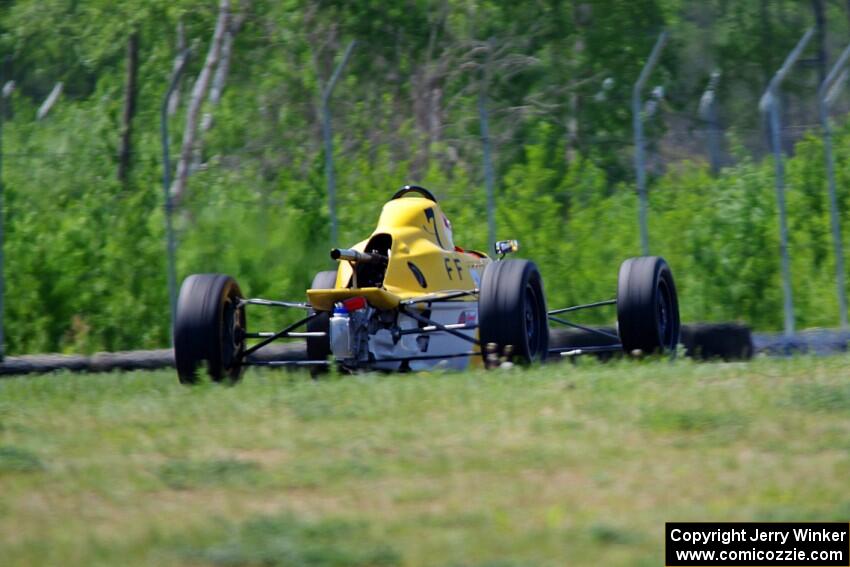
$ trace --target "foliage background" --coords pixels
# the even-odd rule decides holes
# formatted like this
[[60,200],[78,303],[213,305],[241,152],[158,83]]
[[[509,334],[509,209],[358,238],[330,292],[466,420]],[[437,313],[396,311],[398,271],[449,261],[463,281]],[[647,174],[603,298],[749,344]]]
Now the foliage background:
[[[497,169],[498,237],[520,239],[524,255],[539,261],[552,305],[613,297],[618,262],[639,252],[632,167],[630,88],[661,27],[673,37],[650,84],[666,88],[659,112],[649,120],[651,250],[669,259],[678,280],[684,320],[743,320],[765,331],[782,325],[773,169],[755,104],[770,76],[820,9],[824,10],[823,59],[812,49],[790,80],[783,102],[795,302],[798,327],[829,326],[838,322],[822,148],[816,127],[815,92],[819,76],[848,40],[848,3],[841,1],[614,0],[514,2],[465,0],[377,2],[243,0],[232,8],[246,20],[235,41],[230,74],[211,129],[205,134],[201,164],[190,177],[188,194],[178,212],[178,277],[201,271],[231,272],[251,295],[298,299],[316,271],[330,267],[327,211],[319,117],[320,91],[349,40],[360,42],[333,98],[336,167],[342,245],[359,240],[372,229],[380,206],[396,187],[413,181],[435,189],[454,225],[457,244],[487,249],[483,181],[477,105],[489,59],[486,87]],[[211,1],[0,0],[0,71],[17,86],[6,104],[2,146],[5,193],[7,352],[114,350],[166,346],[168,329],[159,112],[175,53],[175,28],[180,20],[195,51],[182,87],[184,103],[170,120],[174,155],[179,147],[187,98],[210,39],[218,7]],[[116,180],[127,36],[134,30],[140,37],[139,92],[129,181]],[[725,134],[723,170],[713,177],[705,158],[705,125],[697,117],[699,98],[713,69],[723,70],[718,102]],[[837,101],[836,159],[845,243],[850,235],[850,132],[846,97]],[[64,83],[62,98],[45,119],[36,120],[36,111],[57,80]],[[611,313],[601,313],[589,322],[610,321]]]

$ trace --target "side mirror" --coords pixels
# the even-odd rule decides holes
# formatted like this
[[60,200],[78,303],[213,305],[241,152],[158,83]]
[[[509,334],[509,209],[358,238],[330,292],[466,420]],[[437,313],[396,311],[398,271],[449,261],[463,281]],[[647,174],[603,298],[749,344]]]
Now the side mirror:
[[519,248],[519,244],[517,240],[503,240],[495,242],[494,248],[496,253],[503,257],[507,254],[516,252]]

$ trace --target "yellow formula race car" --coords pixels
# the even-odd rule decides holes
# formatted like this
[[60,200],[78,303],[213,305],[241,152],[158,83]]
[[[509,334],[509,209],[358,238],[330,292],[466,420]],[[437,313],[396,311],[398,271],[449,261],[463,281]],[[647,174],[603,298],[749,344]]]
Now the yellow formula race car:
[[[522,363],[542,362],[549,356],[618,350],[660,353],[674,352],[679,338],[679,309],[674,281],[667,263],[660,257],[629,258],[620,266],[617,298],[548,311],[542,278],[534,262],[504,257],[518,248],[515,240],[495,242],[496,260],[481,252],[462,249],[454,244],[451,225],[432,193],[421,186],[405,186],[386,202],[372,236],[347,249],[332,249],[331,258],[339,262],[337,270],[318,272],[306,294],[306,303],[245,298],[233,277],[219,274],[198,274],[187,277],[180,290],[174,329],[174,349],[178,375],[182,383],[195,383],[202,366],[214,381],[237,381],[246,366],[265,365],[276,366],[305,365],[320,370],[334,364],[347,371],[367,370],[414,371],[438,366],[459,369],[501,356]],[[277,332],[248,331],[246,311],[250,305],[304,310],[305,317]],[[617,304],[618,334],[584,327],[563,318],[568,312]],[[549,348],[549,321],[602,335],[599,346]],[[253,354],[276,340],[306,338],[308,359],[284,361],[258,360]]]

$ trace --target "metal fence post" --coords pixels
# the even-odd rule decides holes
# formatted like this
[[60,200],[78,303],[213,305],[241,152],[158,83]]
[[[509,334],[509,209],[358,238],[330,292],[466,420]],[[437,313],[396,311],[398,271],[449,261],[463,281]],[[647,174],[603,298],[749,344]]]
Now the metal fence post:
[[709,82],[700,100],[699,109],[699,116],[706,126],[707,143],[712,174],[716,176],[721,168],[721,134],[718,117],[717,108],[717,89],[721,74],[717,69],[711,73]]
[[491,144],[489,129],[489,122],[487,90],[490,78],[490,64],[492,56],[493,42],[492,37],[488,42],[486,59],[479,88],[478,104],[485,182],[487,214],[488,239],[487,248],[492,247],[496,241],[495,212],[494,185],[494,170],[492,161]]
[[170,336],[172,347],[174,336],[174,326],[176,319],[176,269],[175,264],[176,246],[172,222],[173,204],[170,191],[171,177],[170,148],[168,126],[168,111],[169,101],[185,68],[189,55],[189,51],[185,50],[180,54],[180,59],[173,72],[168,89],[163,99],[161,111],[161,139],[163,155],[163,182],[165,223],[167,246],[167,272],[170,315]]
[[819,112],[822,128],[824,151],[828,182],[828,192],[830,208],[830,216],[835,258],[836,282],[840,315],[840,325],[843,332],[848,332],[848,311],[845,283],[844,262],[844,256],[836,192],[835,167],[832,146],[831,128],[829,122],[830,92],[833,85],[841,74],[850,56],[850,45],[848,45],[818,89]]
[[667,31],[662,31],[659,35],[649,57],[644,66],[633,88],[632,105],[635,154],[634,159],[637,181],[639,201],[639,218],[641,249],[643,255],[649,255],[649,240],[647,215],[648,211],[648,200],[646,188],[644,152],[643,122],[641,92],[651,72],[656,65],[667,39]]
[[322,92],[321,98],[322,106],[322,128],[325,151],[325,173],[327,186],[329,213],[331,225],[330,237],[332,246],[337,245],[338,231],[338,226],[336,208],[336,199],[333,157],[333,142],[331,116],[329,105],[331,94],[357,42],[354,40],[348,45],[340,62],[334,71],[328,83]]
[[795,328],[789,254],[788,247],[788,235],[785,200],[784,167],[781,144],[781,123],[779,110],[779,89],[782,82],[814,34],[814,28],[810,28],[787,57],[782,66],[771,80],[759,103],[760,111],[769,113],[769,119],[772,149],[774,154],[776,178],[776,196],[779,213],[781,269],[784,301],[784,331],[786,339],[794,336]]

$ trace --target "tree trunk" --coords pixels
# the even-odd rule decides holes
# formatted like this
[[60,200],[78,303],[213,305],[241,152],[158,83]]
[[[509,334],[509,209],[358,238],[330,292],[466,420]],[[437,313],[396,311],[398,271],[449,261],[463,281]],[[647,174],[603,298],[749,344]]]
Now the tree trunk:
[[37,112],[37,120],[41,120],[46,117],[49,112],[56,103],[61,95],[63,88],[63,82],[57,82],[51,92],[39,108]]
[[589,25],[592,13],[592,8],[588,3],[578,2],[574,0],[572,12],[575,38],[574,38],[567,69],[569,78],[568,113],[566,121],[567,137],[566,141],[565,156],[567,163],[575,162],[579,154],[580,137],[579,128],[580,102],[578,91],[579,74],[581,70],[583,53],[585,49],[584,28]]
[[123,183],[127,182],[130,166],[132,151],[132,123],[136,109],[138,61],[138,33],[134,31],[128,38],[127,49],[127,61],[124,105],[121,138],[119,154],[118,180]]
[[827,55],[826,36],[827,32],[826,27],[825,11],[824,0],[812,0],[812,7],[814,14],[816,24],[817,54],[817,63],[819,80],[819,84],[823,83],[826,77],[827,71],[828,53]]
[[[2,85],[2,89],[0,89],[0,97],[5,98],[4,109],[4,114],[0,116],[0,120],[11,120],[13,117],[13,113],[11,96],[16,87],[15,81],[11,79],[4,82],[0,81]],[[0,68],[0,74],[3,77],[12,77],[12,64],[13,60],[11,55],[6,55]]]
[[193,169],[197,168],[202,161],[204,134],[211,129],[213,122],[212,108],[219,104],[229,72],[232,49],[235,36],[241,28],[245,21],[250,2],[242,2],[240,14],[236,17],[228,27],[222,43],[220,56],[209,92],[208,100],[210,104],[208,110],[204,114],[201,121],[201,130],[194,150]]
[[[179,19],[177,26],[177,34],[176,53],[172,71],[173,75],[177,70],[183,63],[183,56],[186,49],[186,43],[183,22]],[[180,85],[183,80],[179,80],[177,85],[170,97],[168,103],[168,115],[171,116],[175,113],[179,105],[180,97]]]
[[445,53],[437,55],[439,38],[443,30],[448,12],[447,3],[443,2],[437,15],[431,20],[428,44],[426,49],[424,62],[419,65],[412,77],[412,104],[415,122],[422,135],[418,150],[412,160],[411,171],[414,178],[422,176],[427,170],[432,146],[442,138],[443,118],[442,114],[443,102],[443,90],[442,83],[449,68]]
[[221,0],[219,7],[219,12],[214,32],[204,64],[194,84],[188,108],[178,164],[175,179],[170,189],[172,200],[175,206],[179,205],[186,188],[200,114],[201,106],[208,90],[212,73],[219,59],[222,45],[229,19],[230,5],[229,0]]
[[773,31],[771,21],[770,9],[768,0],[761,0],[760,5],[761,35],[761,45],[759,50],[764,81],[765,85],[770,79],[775,71],[773,68],[772,46],[774,45],[773,40]]

